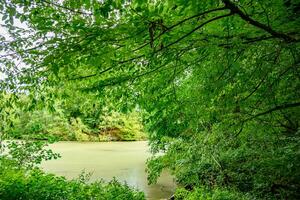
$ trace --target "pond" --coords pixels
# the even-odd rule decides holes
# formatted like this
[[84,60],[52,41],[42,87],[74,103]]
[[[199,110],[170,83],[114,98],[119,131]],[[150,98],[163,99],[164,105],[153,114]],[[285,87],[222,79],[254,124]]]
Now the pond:
[[145,171],[146,166],[145,163],[147,159],[151,155],[148,150],[149,148],[146,141],[139,141],[137,142],[76,142],[60,142],[50,145],[50,148],[56,152],[61,154],[62,158],[55,160],[45,161],[41,166],[46,172],[55,173],[53,174],[64,176],[68,179],[76,178],[83,170],[86,172],[93,172],[90,181],[95,181],[101,179],[108,181],[115,177],[121,182],[125,182],[129,185],[145,192],[147,199],[156,200],[169,198],[173,193],[175,189],[175,184],[172,177],[167,172],[163,172],[156,185],[147,185],[147,174]]

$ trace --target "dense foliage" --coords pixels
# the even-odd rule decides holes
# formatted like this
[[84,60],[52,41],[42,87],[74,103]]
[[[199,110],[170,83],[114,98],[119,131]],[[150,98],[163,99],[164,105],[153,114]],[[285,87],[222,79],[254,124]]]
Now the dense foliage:
[[67,180],[63,177],[58,177],[51,174],[46,174],[37,169],[30,171],[29,173],[21,169],[11,167],[12,164],[4,160],[0,160],[0,199],[5,200],[34,200],[90,200],[108,200],[112,199],[121,200],[127,199],[134,200],[145,200],[144,193],[133,190],[129,186],[120,184],[115,179],[108,183],[102,181],[91,183],[86,183],[88,177],[83,174],[77,179],[70,181]]
[[36,105],[32,105],[27,95],[20,95],[10,108],[8,108],[10,126],[3,126],[8,139],[26,139],[49,140],[88,141],[124,141],[145,140],[147,135],[141,121],[141,114],[135,111],[129,112],[125,114],[115,111],[111,108],[107,107],[99,108],[95,101],[91,106],[91,103],[86,101],[82,103],[75,103],[77,99],[82,99],[82,95],[67,102],[57,98],[52,106],[53,110],[52,111],[44,108],[39,108],[41,103],[39,98],[36,102]]
[[[8,77],[2,81],[2,90],[14,93],[30,93],[32,101],[43,99],[43,105],[52,108],[54,99],[67,99],[70,103],[73,99],[70,91],[81,97],[82,103],[86,101],[98,102],[100,107],[108,103],[121,112],[127,113],[134,109],[143,111],[145,123],[150,134],[150,142],[154,156],[149,161],[149,182],[155,182],[163,168],[167,168],[174,174],[179,185],[184,188],[180,198],[193,199],[209,199],[224,195],[242,195],[246,198],[271,199],[298,199],[300,183],[300,128],[300,80],[299,62],[300,58],[300,2],[296,0],[277,0],[271,1],[249,0],[210,0],[202,1],[168,0],[164,1],[140,0],[127,1],[67,0],[61,1],[49,0],[38,0],[30,1],[16,0],[10,1],[2,0],[1,9],[9,37],[2,37],[2,50],[6,53],[1,56],[1,69]],[[11,124],[7,113],[2,113],[1,118],[7,127]],[[203,197],[202,193],[207,190],[209,194]],[[19,68],[19,61],[26,67]],[[68,112],[71,116],[79,112]]]
[[214,189],[196,188],[195,190],[191,192],[182,188],[177,190],[174,196],[175,199],[181,200],[185,199],[186,200],[250,200],[254,198],[250,196],[240,193],[237,192],[224,189]]
[[116,112],[107,113],[100,116],[97,122],[93,122],[94,127],[91,127],[80,118],[69,118],[69,121],[64,115],[60,116],[55,113],[49,113],[46,109],[41,111],[32,111],[20,114],[20,117],[14,120],[13,126],[6,131],[11,138],[18,139],[27,139],[50,140],[77,141],[125,141],[146,140],[146,134],[142,125],[140,117],[137,113],[133,113],[124,114]]

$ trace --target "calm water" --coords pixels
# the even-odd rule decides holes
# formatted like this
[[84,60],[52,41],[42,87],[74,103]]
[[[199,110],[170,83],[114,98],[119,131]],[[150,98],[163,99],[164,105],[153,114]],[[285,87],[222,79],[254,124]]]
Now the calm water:
[[51,145],[50,148],[61,154],[62,158],[44,162],[41,167],[48,172],[64,176],[69,179],[76,178],[82,170],[93,173],[90,180],[94,181],[98,179],[110,180],[114,177],[123,182],[126,181],[128,184],[145,192],[147,198],[153,200],[162,199],[166,199],[172,195],[175,189],[175,185],[172,178],[168,173],[164,172],[161,176],[156,185],[147,185],[147,175],[145,171],[145,161],[150,155],[147,145],[147,142],[107,142],[99,143],[87,142],[83,143],[77,142],[59,142]]

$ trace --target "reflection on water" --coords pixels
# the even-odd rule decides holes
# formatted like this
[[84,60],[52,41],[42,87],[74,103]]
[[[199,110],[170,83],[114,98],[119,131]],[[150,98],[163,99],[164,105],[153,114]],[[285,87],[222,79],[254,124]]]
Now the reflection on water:
[[145,192],[147,198],[155,200],[160,199],[166,199],[172,195],[175,189],[175,185],[172,178],[168,173],[164,172],[159,179],[157,184],[148,186],[147,181],[147,175],[145,171],[145,165],[146,159],[151,155],[148,151],[147,142],[107,142],[99,143],[87,142],[83,143],[77,142],[59,142],[50,146],[54,151],[61,154],[62,158],[55,160],[47,161],[42,164],[42,167],[45,171],[64,176],[69,179],[76,178],[83,169],[86,172],[92,172],[91,181],[94,181],[101,178],[108,181],[115,177],[120,181],[129,183],[128,185],[135,187]]

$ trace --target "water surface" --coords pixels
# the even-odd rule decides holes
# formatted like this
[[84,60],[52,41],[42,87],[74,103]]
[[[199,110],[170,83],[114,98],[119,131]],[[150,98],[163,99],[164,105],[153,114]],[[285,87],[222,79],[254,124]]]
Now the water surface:
[[108,181],[115,177],[121,182],[125,182],[129,185],[144,191],[148,199],[154,200],[161,199],[166,199],[173,194],[175,187],[172,177],[166,172],[163,173],[159,179],[157,184],[148,186],[147,181],[147,175],[145,171],[145,163],[150,154],[148,150],[147,142],[143,141],[137,142],[83,142],[85,143],[77,142],[59,142],[51,145],[50,148],[61,154],[62,158],[56,160],[52,160],[44,162],[41,167],[47,172],[53,173],[57,175],[62,175],[69,179],[75,178],[84,170],[87,172],[92,172],[91,181],[95,181],[101,178]]

